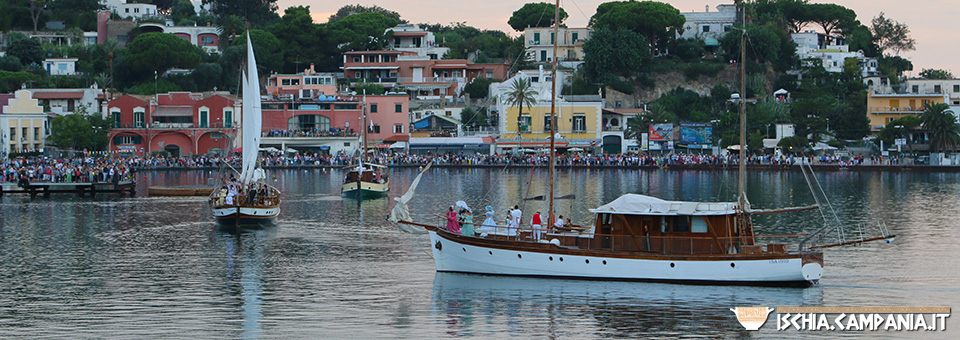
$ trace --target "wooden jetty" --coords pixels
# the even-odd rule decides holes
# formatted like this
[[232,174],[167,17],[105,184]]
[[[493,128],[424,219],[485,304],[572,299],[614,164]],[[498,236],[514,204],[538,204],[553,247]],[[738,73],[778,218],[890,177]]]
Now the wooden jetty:
[[148,196],[209,196],[213,190],[213,186],[152,186],[148,188]]
[[75,193],[82,197],[86,195],[93,197],[98,193],[116,193],[122,196],[126,194],[134,196],[136,192],[136,184],[132,181],[121,181],[117,183],[104,182],[90,183],[45,183],[43,182],[31,183],[24,186],[20,186],[14,183],[6,183],[0,184],[0,198],[5,194],[22,193],[30,194],[31,198],[36,198],[39,194],[48,197],[54,193]]

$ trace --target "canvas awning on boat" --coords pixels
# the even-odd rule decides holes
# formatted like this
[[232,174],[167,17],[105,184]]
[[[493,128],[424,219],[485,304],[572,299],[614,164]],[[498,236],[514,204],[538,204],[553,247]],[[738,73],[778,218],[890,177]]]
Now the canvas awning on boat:
[[667,216],[682,215],[727,215],[736,213],[736,203],[732,202],[703,202],[669,201],[650,196],[635,194],[626,194],[609,203],[595,209],[591,209],[590,212],[595,213],[607,213],[633,215],[663,215]]

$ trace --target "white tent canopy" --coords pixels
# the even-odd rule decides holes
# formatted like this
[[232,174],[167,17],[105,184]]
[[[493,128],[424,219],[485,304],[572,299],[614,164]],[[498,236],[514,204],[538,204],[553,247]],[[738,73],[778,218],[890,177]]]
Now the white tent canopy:
[[596,213],[608,213],[634,215],[664,215],[668,216],[677,215],[727,215],[736,213],[736,203],[732,202],[705,203],[699,202],[669,201],[650,196],[635,194],[626,194],[609,203],[589,211]]

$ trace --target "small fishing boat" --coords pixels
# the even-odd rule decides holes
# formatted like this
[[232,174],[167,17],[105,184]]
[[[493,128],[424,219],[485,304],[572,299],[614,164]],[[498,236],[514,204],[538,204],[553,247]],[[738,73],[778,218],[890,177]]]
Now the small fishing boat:
[[[368,156],[366,145],[366,134],[361,127],[360,138],[361,152],[359,156],[357,165],[346,168],[346,172],[341,189],[341,195],[346,196],[359,198],[368,197],[378,197],[385,196],[389,191],[389,175],[387,172],[387,166],[364,161],[364,158]],[[364,101],[363,108],[362,121],[360,126],[366,126],[366,104]]]
[[261,111],[259,79],[252,43],[248,33],[247,40],[247,69],[242,76],[242,93],[243,97],[242,110],[242,166],[239,172],[232,168],[227,171],[221,171],[219,182],[210,195],[209,203],[214,217],[220,225],[239,227],[273,225],[280,212],[280,190],[266,183],[266,176],[258,161],[261,133]]

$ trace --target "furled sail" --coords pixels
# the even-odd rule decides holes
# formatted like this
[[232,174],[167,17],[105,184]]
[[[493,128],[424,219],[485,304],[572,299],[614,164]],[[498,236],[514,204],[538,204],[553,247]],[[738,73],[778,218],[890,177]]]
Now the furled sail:
[[[392,210],[388,219],[388,220],[393,222],[406,221],[410,221],[411,219],[407,205],[408,202],[412,199],[423,174],[432,166],[432,161],[420,172],[414,180],[405,194],[400,197],[394,198],[397,203]],[[421,228],[415,228],[402,223],[397,225],[405,232],[422,234],[427,232]]]
[[259,78],[251,39],[249,33],[247,35],[247,69],[243,77],[243,86],[242,93],[243,97],[242,128],[242,166],[240,178],[242,183],[249,183],[255,181],[255,171],[260,143],[261,125],[261,109],[259,85]]

